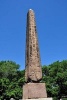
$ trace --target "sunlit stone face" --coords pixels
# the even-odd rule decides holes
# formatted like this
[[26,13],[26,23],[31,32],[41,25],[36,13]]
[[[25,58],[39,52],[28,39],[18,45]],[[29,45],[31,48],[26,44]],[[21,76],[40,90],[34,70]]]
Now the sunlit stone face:
[[27,16],[27,22],[26,37],[26,63],[25,61],[26,66],[24,67],[26,67],[25,72],[25,78],[26,82],[32,82],[30,81],[35,82],[39,82],[42,78],[42,71],[40,61],[40,56],[38,44],[37,31],[36,30],[35,15],[33,10],[31,9],[29,9]]

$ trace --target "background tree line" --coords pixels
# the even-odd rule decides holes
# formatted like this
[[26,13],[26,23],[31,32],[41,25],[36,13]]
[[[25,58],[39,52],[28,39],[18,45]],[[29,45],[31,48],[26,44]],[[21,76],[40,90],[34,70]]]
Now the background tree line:
[[[7,99],[5,100],[10,100],[10,98],[15,98],[13,99],[18,100],[22,98],[22,88],[25,82],[24,75],[25,71],[23,70],[18,69],[20,68],[20,65],[19,65],[12,61],[1,61],[0,64],[0,100],[2,100]],[[67,60],[65,60],[61,61],[62,62],[57,61],[47,66],[42,66],[42,71],[43,77],[41,82],[45,82],[46,84],[47,91],[48,97],[52,97],[55,99],[53,100],[58,100],[63,97],[66,97],[67,95]],[[65,99],[62,100],[67,100],[67,98]]]

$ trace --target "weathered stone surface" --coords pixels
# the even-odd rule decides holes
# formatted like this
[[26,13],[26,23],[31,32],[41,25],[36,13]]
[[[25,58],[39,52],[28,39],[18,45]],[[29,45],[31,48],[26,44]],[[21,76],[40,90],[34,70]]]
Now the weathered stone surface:
[[28,83],[24,85],[23,88],[23,99],[32,99],[43,98],[47,98],[46,87],[45,88],[45,83]]
[[51,98],[40,98],[38,99],[21,99],[24,100],[54,100]]
[[[27,17],[27,23],[26,38],[26,55],[25,62],[26,60],[25,65],[26,63],[25,68],[25,79],[26,83],[23,87],[23,100],[29,99],[31,100],[35,99],[33,100],[37,99],[36,100],[40,98],[47,98],[46,87],[45,88],[45,83],[40,83],[40,81],[42,78],[42,70],[40,60],[40,56],[38,44],[37,32],[36,31],[35,16],[33,10],[30,9],[28,12]],[[47,100],[49,99],[44,99]]]
[[33,10],[30,9],[28,12],[27,17],[27,23],[26,38],[26,59],[25,57],[26,60],[25,65],[26,63],[25,68],[25,78],[26,82],[36,81],[37,82],[41,80],[42,78],[42,72],[40,60],[40,57],[38,43],[37,34],[36,30],[35,17]]

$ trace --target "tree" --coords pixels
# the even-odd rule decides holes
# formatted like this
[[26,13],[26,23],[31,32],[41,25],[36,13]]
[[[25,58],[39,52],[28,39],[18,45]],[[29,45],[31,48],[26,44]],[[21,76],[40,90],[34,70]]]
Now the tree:
[[14,99],[19,100],[21,97],[22,99],[22,87],[24,83],[24,71],[20,71],[19,68],[20,66],[14,62],[12,61],[1,61],[0,64],[0,99],[2,100],[6,99],[10,100],[11,97],[16,98]]
[[56,98],[56,100],[58,100],[64,96],[66,96],[67,94],[67,60],[63,60],[65,61],[59,62],[60,61],[55,62],[52,64],[46,67],[44,65],[43,70],[43,80],[42,81],[46,83],[47,90],[48,96],[51,96]]
[[[18,100],[22,98],[22,93],[23,95],[22,91],[22,88],[25,82],[24,76],[25,72],[25,70],[19,70],[20,66],[14,62],[12,61],[1,61],[0,64],[0,100],[4,100],[5,99],[10,100],[10,98],[15,98],[13,99]],[[60,62],[58,61],[57,61],[53,63],[48,66],[43,66],[42,69],[43,79],[42,77],[42,82],[45,82],[46,84],[47,93],[48,97],[53,97],[54,99],[55,100],[59,100],[59,99],[64,97],[67,96],[67,60],[64,60]]]

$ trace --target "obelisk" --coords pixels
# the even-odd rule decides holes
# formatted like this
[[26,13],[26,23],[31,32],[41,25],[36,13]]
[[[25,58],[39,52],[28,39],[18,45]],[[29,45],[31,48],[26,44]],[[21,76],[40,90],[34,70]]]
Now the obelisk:
[[42,98],[46,98],[47,96],[46,90],[45,83],[42,83],[40,82],[42,78],[42,70],[41,66],[40,55],[38,41],[36,26],[35,17],[34,11],[31,9],[30,9],[27,14],[27,20],[26,35],[26,49],[25,64],[25,79],[26,83],[23,87],[23,99],[29,99]]
[[26,82],[39,82],[42,78],[42,72],[40,60],[40,54],[38,44],[37,32],[36,28],[35,17],[34,13],[32,9],[30,9],[27,14],[27,21],[26,36],[26,61],[25,65],[26,63],[25,68],[26,66],[25,74],[25,78]]

